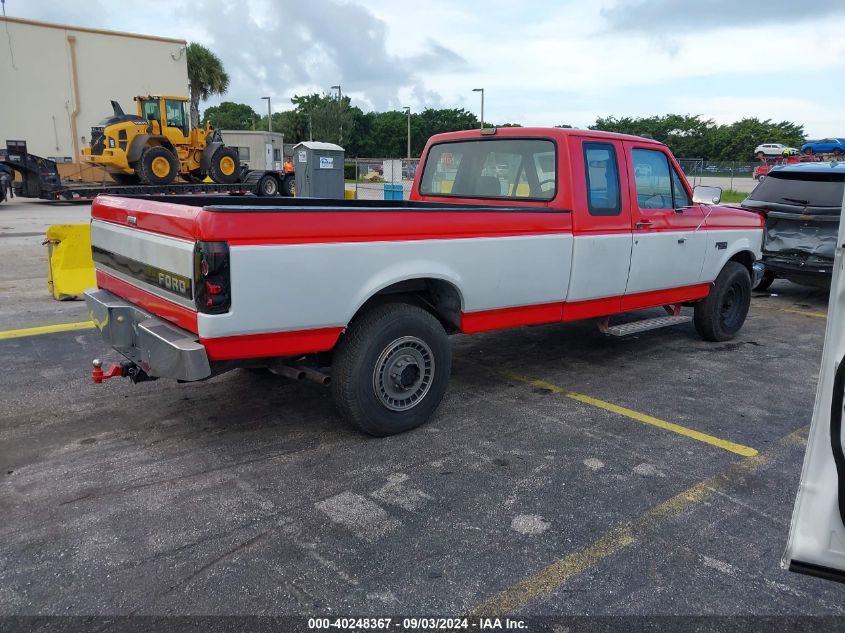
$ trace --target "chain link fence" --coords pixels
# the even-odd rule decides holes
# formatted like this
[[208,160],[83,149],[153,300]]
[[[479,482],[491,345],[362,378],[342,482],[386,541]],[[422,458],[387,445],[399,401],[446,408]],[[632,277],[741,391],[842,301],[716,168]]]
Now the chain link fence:
[[418,159],[358,158],[356,159],[346,159],[344,166],[345,186],[347,191],[354,191],[356,199],[373,200],[400,200],[409,198],[411,188],[420,160]]
[[712,161],[700,158],[680,158],[678,161],[688,181],[694,186],[698,184],[712,184],[717,178],[719,186],[733,190],[744,191],[750,190],[756,183],[753,179],[755,168],[760,164],[753,161]]

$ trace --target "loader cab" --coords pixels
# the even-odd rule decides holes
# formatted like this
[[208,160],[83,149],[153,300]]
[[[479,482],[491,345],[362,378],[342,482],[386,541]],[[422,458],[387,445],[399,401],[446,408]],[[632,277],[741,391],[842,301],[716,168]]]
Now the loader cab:
[[188,103],[186,99],[181,97],[159,96],[149,96],[145,97],[135,97],[139,105],[139,114],[146,120],[153,122],[154,132],[165,136],[175,145],[183,145],[189,142],[190,134],[190,121],[187,107]]

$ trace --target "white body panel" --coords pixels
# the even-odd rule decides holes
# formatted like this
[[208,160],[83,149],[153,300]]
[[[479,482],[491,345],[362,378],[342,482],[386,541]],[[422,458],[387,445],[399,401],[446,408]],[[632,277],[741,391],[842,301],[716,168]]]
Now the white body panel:
[[[831,436],[831,410],[833,405],[842,410],[843,402],[833,403],[834,379],[838,365],[845,360],[845,255],[842,245],[845,238],[845,222],[840,221],[831,286],[824,347],[811,427],[787,546],[783,559],[783,566],[788,567],[792,563],[806,563],[845,572],[845,526],[840,515],[837,496],[839,483],[833,455]],[[843,442],[842,433],[838,441]]]
[[[710,282],[716,279],[719,273],[730,258],[739,252],[746,251],[753,253],[756,260],[762,258],[762,239],[763,233],[762,229],[728,229],[724,230],[710,230],[706,231],[705,257],[698,280],[700,282]],[[718,243],[726,243],[725,248],[717,248]]]
[[567,301],[580,301],[590,299],[624,295],[630,265],[632,236],[629,232],[621,234],[595,235],[578,236],[574,240],[572,266],[572,273]]
[[572,258],[572,235],[540,235],[520,237],[256,246],[235,246],[230,249],[232,309],[225,315],[198,315],[199,334],[204,337],[218,337],[241,334],[309,329],[347,325],[360,306],[381,289],[403,280],[425,277],[441,279],[452,283],[461,294],[462,310],[466,312],[563,301],[566,297]]
[[684,231],[634,232],[630,271],[626,290],[626,294],[630,294],[698,284],[705,256],[705,250],[708,231],[696,230]]

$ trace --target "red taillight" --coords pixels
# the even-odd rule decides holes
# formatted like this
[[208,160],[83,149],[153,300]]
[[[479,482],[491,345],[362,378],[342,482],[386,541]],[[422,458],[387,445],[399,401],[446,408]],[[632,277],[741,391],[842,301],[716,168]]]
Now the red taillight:
[[195,300],[198,311],[209,314],[221,314],[229,311],[231,304],[230,285],[229,252],[228,244],[224,242],[197,242],[195,249],[195,285],[196,291]]

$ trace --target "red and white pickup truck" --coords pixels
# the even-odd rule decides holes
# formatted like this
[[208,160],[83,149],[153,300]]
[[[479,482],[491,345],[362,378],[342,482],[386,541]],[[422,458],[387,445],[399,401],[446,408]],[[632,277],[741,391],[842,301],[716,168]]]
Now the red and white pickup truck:
[[[93,204],[91,230],[98,289],[85,292],[89,310],[107,342],[128,360],[105,369],[95,360],[94,380],[123,375],[136,381],[159,377],[187,381],[202,380],[236,367],[266,367],[284,375],[330,382],[339,411],[363,432],[384,436],[417,427],[431,417],[447,389],[451,363],[448,334],[479,332],[517,326],[594,319],[606,333],[618,335],[691,320],[681,314],[681,305],[693,305],[695,329],[708,341],[728,340],[740,329],[748,312],[754,262],[760,257],[763,219],[753,212],[717,205],[720,190],[708,187],[691,189],[667,147],[649,139],[583,130],[510,128],[443,134],[429,139],[408,202],[235,197],[97,198]],[[613,314],[664,306],[668,316],[617,326],[608,321]]]

